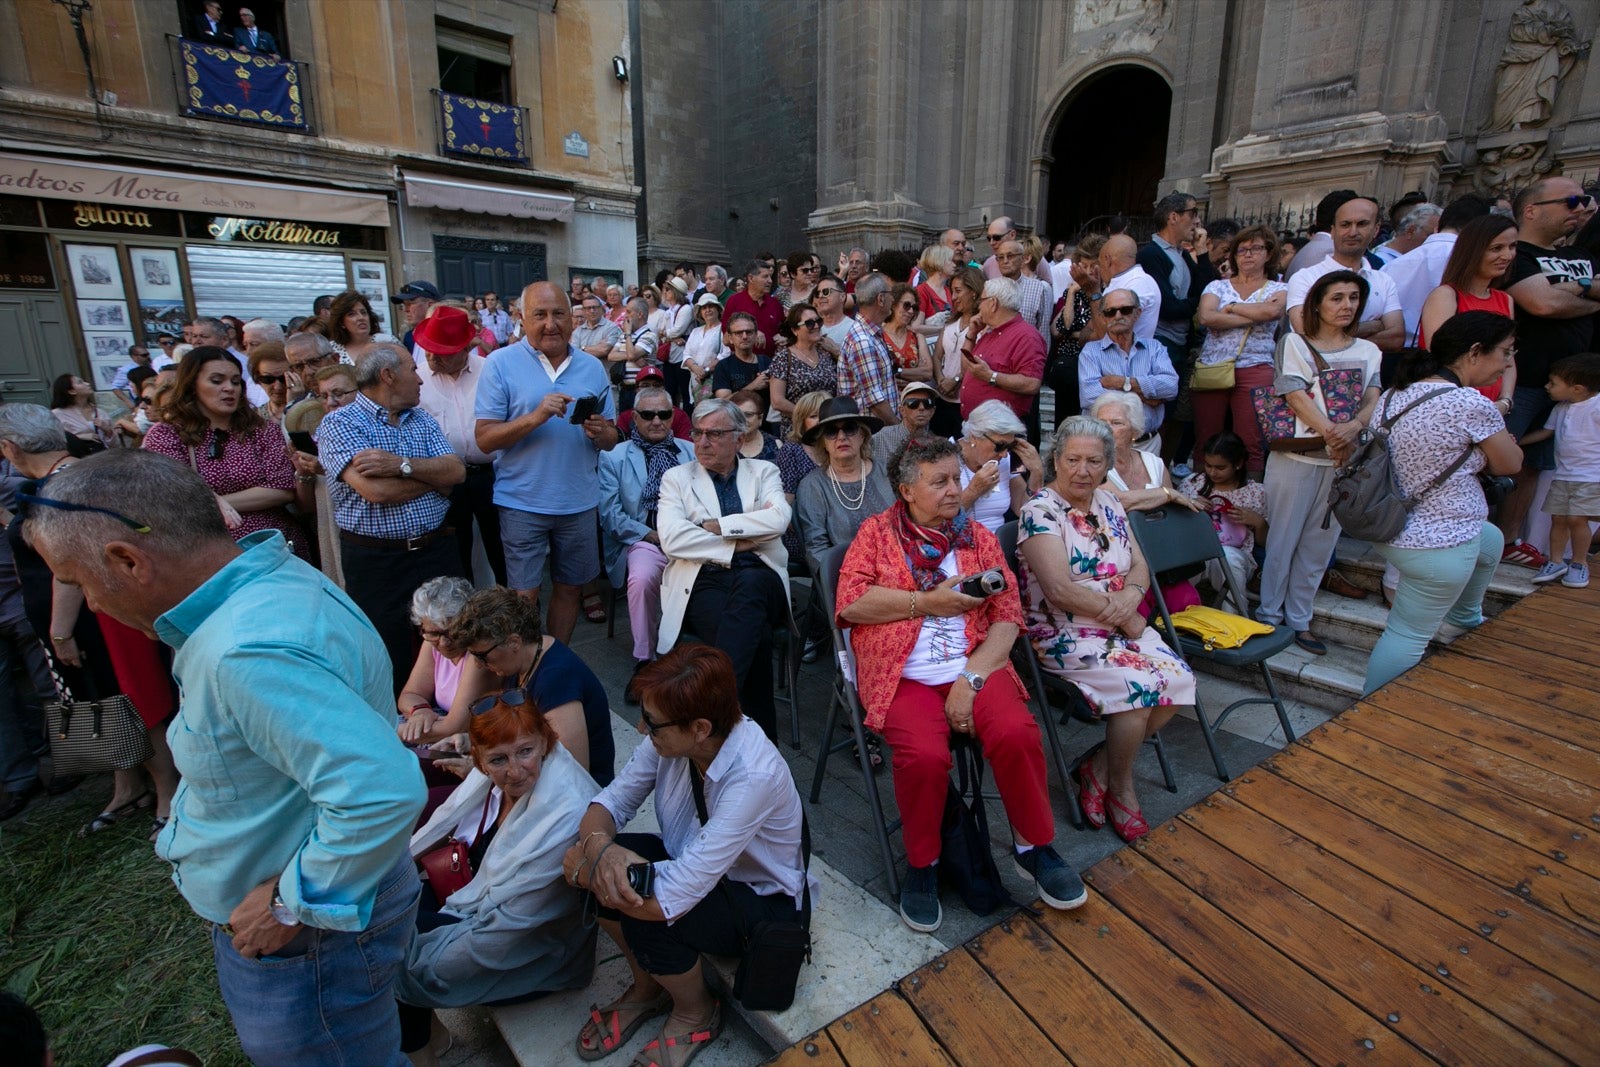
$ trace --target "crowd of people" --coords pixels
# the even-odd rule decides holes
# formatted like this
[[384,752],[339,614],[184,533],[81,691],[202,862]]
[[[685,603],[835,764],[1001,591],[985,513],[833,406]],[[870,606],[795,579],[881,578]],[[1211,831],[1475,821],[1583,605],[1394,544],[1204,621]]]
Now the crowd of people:
[[[429,280],[412,280],[391,297],[398,337],[361,292],[327,295],[290,323],[202,316],[151,351],[136,345],[112,386],[125,410],[104,416],[89,383],[63,375],[49,405],[0,405],[10,556],[0,716],[6,819],[71,781],[40,781],[36,703],[71,692],[128,695],[153,740],[150,760],[120,773],[91,833],[151,810],[150,835],[194,910],[212,923],[221,989],[248,1055],[262,1063],[314,1061],[319,1043],[390,1042],[396,1062],[432,1063],[445,1042],[432,1008],[522,1000],[590,982],[600,926],[628,960],[632,985],[575,1033],[575,1056],[598,1060],[664,1014],[649,1062],[684,1064],[720,1032],[726,1008],[706,990],[699,953],[739,955],[760,923],[810,924],[808,827],[776,737],[775,652],[816,662],[833,626],[845,631],[876,764],[886,743],[909,868],[897,903],[911,929],[938,930],[940,822],[953,745],[976,738],[1006,806],[1018,872],[1056,909],[1084,904],[1084,884],[1056,851],[1040,733],[1010,651],[1024,640],[1044,671],[1076,686],[1107,735],[1075,764],[1084,817],[1131,842],[1149,832],[1131,770],[1138,747],[1195,697],[1195,675],[1150,622],[1157,581],[1173,602],[1184,579],[1152,574],[1130,529],[1129,512],[1182,507],[1209,515],[1225,552],[1196,582],[1323,655],[1312,603],[1319,588],[1365,596],[1331,567],[1340,530],[1328,500],[1335,473],[1375,431],[1387,438],[1398,488],[1412,500],[1404,530],[1384,545],[1390,621],[1367,666],[1369,692],[1418,662],[1429,643],[1479,626],[1487,581],[1501,561],[1537,568],[1534,580],[1587,584],[1591,521],[1600,521],[1600,392],[1592,193],[1552,176],[1503,203],[1470,193],[1441,206],[1410,197],[1390,211],[1349,189],[1323,197],[1309,239],[1201,216],[1199,200],[1178,191],[1161,199],[1142,247],[1124,226],[1049,246],[1002,217],[988,223],[986,260],[953,228],[919,253],[754,255],[739,274],[683,263],[636,288],[596,278],[448,301]],[[625,693],[649,739],[618,767],[605,684],[571,647],[579,616],[600,623],[624,600],[634,663]],[[344,960],[380,978],[358,996],[321,982]],[[284,1002],[324,1012],[324,1032],[275,1025]],[[835,619],[795,589],[826,580],[838,569]],[[1527,518],[1541,488],[1551,550],[1535,549]],[[626,830],[652,793],[660,834]],[[1058,426],[1041,426],[1040,391],[1052,391]],[[1493,477],[1509,481],[1490,522]],[[318,963],[262,970],[260,959]]]

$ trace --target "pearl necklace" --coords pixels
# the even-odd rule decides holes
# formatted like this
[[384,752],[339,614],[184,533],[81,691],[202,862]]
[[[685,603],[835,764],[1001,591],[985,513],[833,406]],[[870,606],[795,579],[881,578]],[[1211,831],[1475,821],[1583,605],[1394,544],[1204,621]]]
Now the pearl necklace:
[[862,476],[860,480],[860,491],[852,501],[844,491],[843,485],[830,465],[828,469],[828,477],[835,494],[841,505],[847,510],[853,512],[858,511],[862,507],[867,490],[866,477],[866,470],[862,468]]

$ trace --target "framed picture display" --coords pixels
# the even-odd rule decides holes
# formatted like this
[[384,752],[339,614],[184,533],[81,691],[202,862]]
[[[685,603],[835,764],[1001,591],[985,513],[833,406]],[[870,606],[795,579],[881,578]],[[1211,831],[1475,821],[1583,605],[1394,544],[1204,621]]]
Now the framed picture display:
[[130,362],[128,350],[135,342],[131,330],[95,330],[85,329],[83,333],[86,352],[93,374],[93,384],[97,390],[111,389],[111,382],[119,368]]
[[177,251],[173,249],[155,248],[129,248],[129,255],[136,291],[141,303],[170,305],[185,303]]
[[168,333],[181,338],[183,327],[188,320],[185,304],[181,302],[155,301],[147,300],[141,297],[139,304],[139,316],[143,332],[147,342],[153,345],[161,333]]
[[386,319],[390,296],[387,279],[387,264],[382,261],[362,261],[358,260],[351,263],[353,278],[353,289],[364,294]]
[[122,300],[80,299],[77,303],[81,326],[85,331],[126,330],[130,327],[127,305]]
[[66,244],[64,249],[76,295],[79,300],[121,300],[125,295],[121,271],[116,248],[109,245]]

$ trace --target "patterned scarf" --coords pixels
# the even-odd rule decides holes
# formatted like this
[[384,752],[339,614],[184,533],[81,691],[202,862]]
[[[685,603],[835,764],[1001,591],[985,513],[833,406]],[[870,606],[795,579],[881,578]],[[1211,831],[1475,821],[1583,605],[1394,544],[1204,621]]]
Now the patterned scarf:
[[630,425],[630,439],[644,454],[646,462],[646,477],[641,501],[648,511],[657,509],[661,478],[666,472],[679,464],[680,460],[674,438],[669,435],[664,441],[657,443],[648,442],[640,433],[640,420],[635,416]]
[[919,590],[930,591],[946,579],[940,567],[941,561],[954,549],[971,549],[974,543],[971,519],[965,511],[935,527],[921,525],[912,519],[904,501],[899,499],[891,508],[892,522]]

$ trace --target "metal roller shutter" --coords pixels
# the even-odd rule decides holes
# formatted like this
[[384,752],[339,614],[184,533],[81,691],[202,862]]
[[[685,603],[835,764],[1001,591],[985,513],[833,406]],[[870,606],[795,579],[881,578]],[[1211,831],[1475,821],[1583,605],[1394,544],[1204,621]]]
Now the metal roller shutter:
[[[211,245],[186,247],[190,277],[198,314],[204,316],[234,315],[247,321],[259,317],[285,325],[293,317],[309,315],[317,295],[341,293],[349,287],[344,256],[336,254]],[[375,313],[385,318],[390,308],[374,306]],[[388,327],[373,325],[376,333]]]

